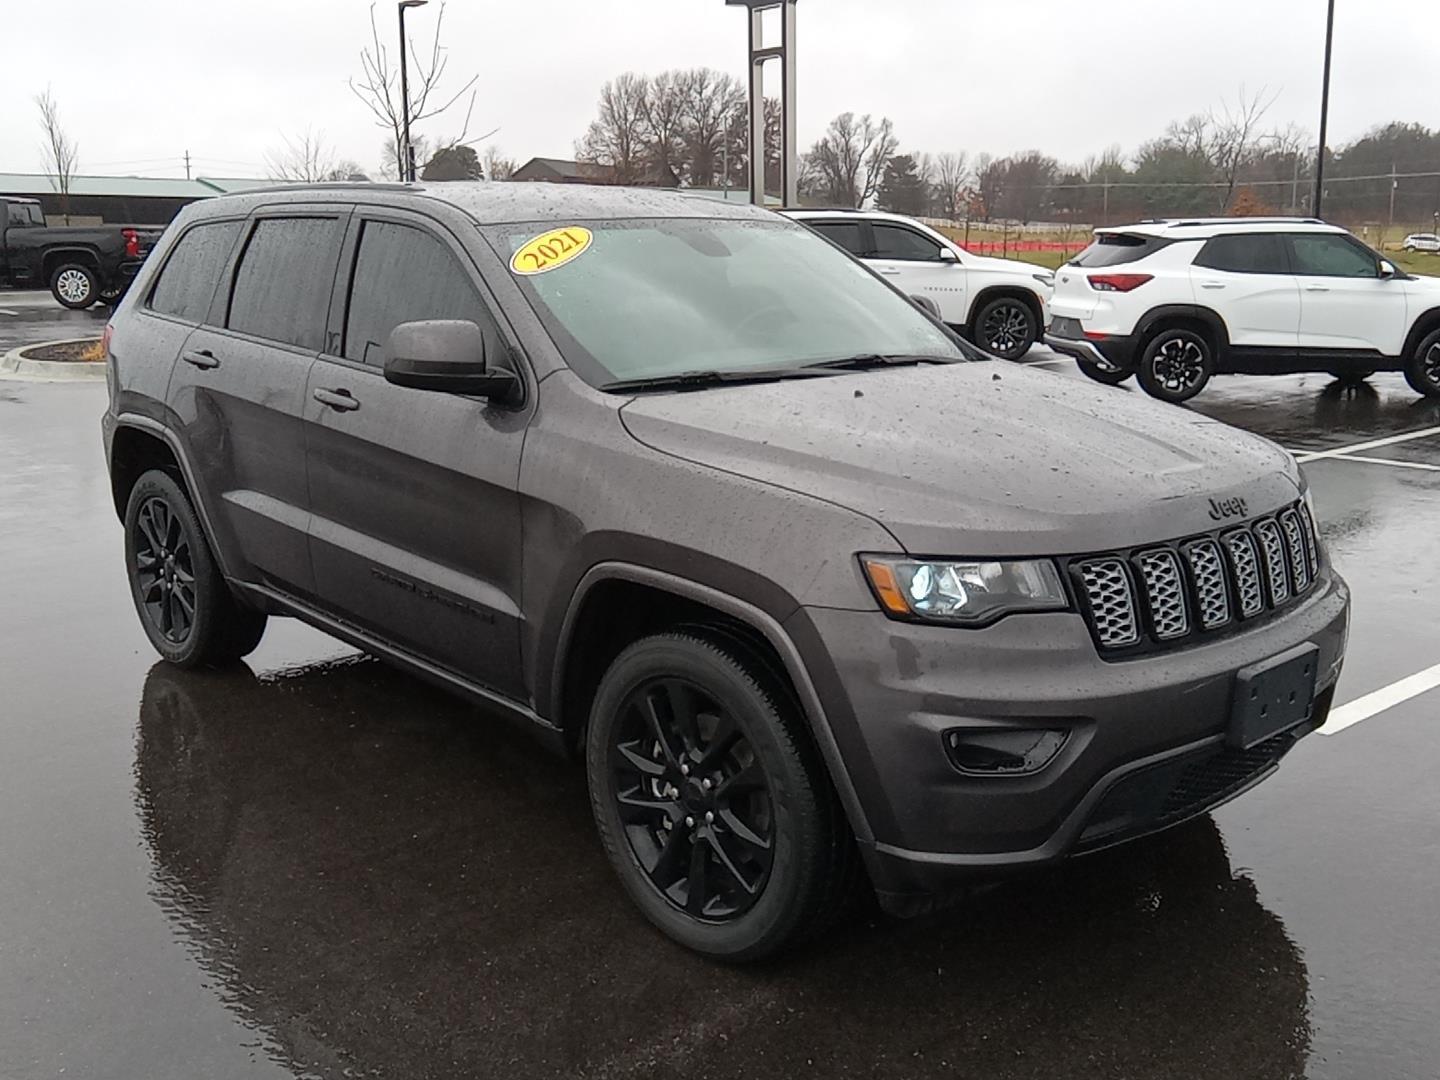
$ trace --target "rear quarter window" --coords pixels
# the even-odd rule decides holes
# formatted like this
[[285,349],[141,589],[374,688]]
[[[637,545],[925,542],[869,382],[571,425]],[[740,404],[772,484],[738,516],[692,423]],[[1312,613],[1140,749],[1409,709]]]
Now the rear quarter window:
[[1113,266],[1137,261],[1165,246],[1168,242],[1159,238],[1123,233],[1105,233],[1098,235],[1093,243],[1070,261],[1069,265],[1088,268]]
[[198,224],[182,235],[169,255],[152,290],[148,306],[153,311],[197,323],[205,320],[219,279],[243,224],[240,220]]

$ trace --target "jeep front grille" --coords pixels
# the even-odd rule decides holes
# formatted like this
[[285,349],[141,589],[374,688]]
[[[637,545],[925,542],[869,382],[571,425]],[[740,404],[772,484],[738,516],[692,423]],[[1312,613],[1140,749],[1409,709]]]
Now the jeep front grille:
[[1103,655],[1114,656],[1178,645],[1256,618],[1287,604],[1310,590],[1318,571],[1318,553],[1313,522],[1303,504],[1296,504],[1236,527],[1174,543],[1147,545],[1129,551],[1074,558],[1068,564],[1089,624]]

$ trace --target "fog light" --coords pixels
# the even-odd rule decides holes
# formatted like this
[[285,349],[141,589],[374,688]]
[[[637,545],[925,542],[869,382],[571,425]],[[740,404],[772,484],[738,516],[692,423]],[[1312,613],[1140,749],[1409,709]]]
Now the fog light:
[[1042,769],[1059,753],[1070,733],[1063,729],[983,729],[952,729],[944,734],[944,743],[952,765],[967,775],[1003,776],[1029,775]]

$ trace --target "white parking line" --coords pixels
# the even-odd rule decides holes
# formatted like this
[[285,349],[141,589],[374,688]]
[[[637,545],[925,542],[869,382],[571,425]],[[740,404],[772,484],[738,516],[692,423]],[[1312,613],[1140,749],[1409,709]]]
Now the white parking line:
[[1303,464],[1312,461],[1337,457],[1407,441],[1440,435],[1440,426],[1437,426],[1346,446],[1319,451],[1312,451],[1297,455],[1297,461]]
[[1342,461],[1349,461],[1368,464],[1384,465],[1405,468],[1440,472],[1440,465],[1400,460],[1385,459],[1360,455],[1344,454],[1327,460]]
[[1324,726],[1318,729],[1318,734],[1333,735],[1440,685],[1440,663],[1415,674],[1383,687],[1332,710]]

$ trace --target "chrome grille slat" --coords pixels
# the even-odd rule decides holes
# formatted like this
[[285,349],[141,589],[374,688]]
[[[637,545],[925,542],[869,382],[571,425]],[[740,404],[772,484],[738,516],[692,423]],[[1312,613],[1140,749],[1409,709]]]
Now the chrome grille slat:
[[1319,572],[1318,550],[1315,525],[1308,507],[1302,503],[1298,516],[1304,536],[1312,580]]
[[1272,519],[1262,519],[1252,524],[1252,529],[1259,541],[1268,596],[1271,606],[1279,606],[1289,599],[1291,592],[1286,563],[1285,548],[1279,525]]
[[1298,514],[1292,509],[1287,509],[1280,514],[1279,521],[1285,537],[1293,590],[1297,595],[1305,590],[1310,582],[1311,573]]
[[1231,617],[1229,592],[1223,560],[1217,543],[1209,538],[1186,544],[1183,552],[1190,569],[1199,603],[1198,616],[1202,629],[1209,630],[1218,628],[1228,623]]
[[1118,648],[1136,644],[1139,640],[1139,625],[1136,613],[1132,586],[1124,564],[1119,558],[1092,560],[1082,563],[1079,570],[1089,603],[1092,625],[1103,648]]
[[1222,535],[1222,540],[1228,552],[1240,605],[1240,615],[1245,618],[1252,618],[1264,610],[1265,602],[1260,576],[1259,559],[1255,542],[1248,531],[1236,530]]
[[1157,638],[1161,640],[1168,640],[1183,636],[1189,632],[1189,625],[1184,582],[1178,558],[1169,547],[1142,551],[1136,558],[1144,585],[1151,625]]

